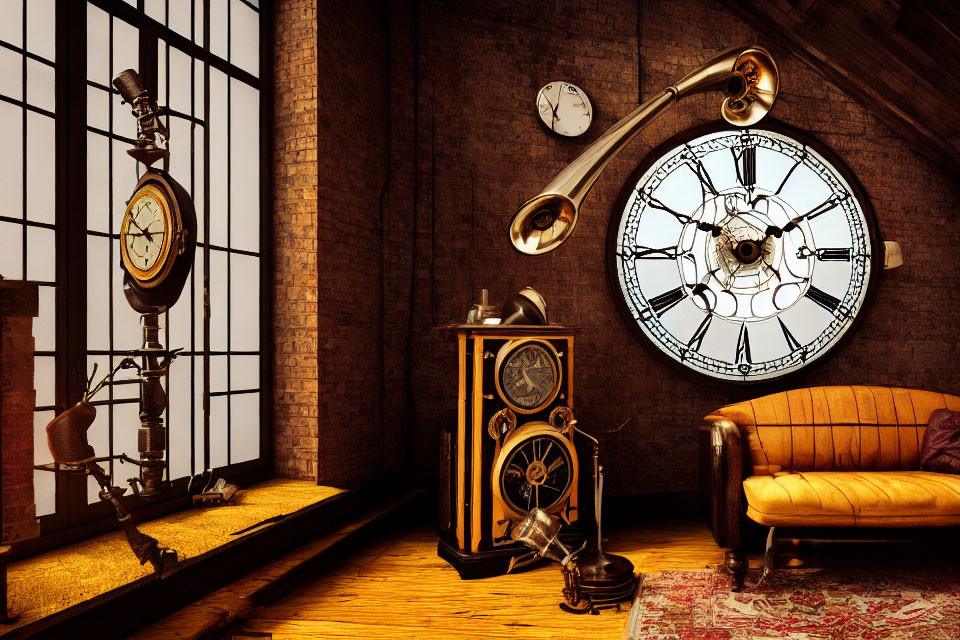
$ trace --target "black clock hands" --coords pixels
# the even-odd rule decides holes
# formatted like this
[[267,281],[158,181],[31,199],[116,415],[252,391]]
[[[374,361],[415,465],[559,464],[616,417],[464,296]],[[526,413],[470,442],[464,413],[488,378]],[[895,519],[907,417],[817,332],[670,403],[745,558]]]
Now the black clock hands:
[[848,192],[840,195],[834,194],[826,200],[806,213],[797,216],[781,227],[776,227],[772,225],[768,226],[764,240],[772,236],[780,238],[784,232],[789,232],[796,228],[803,220],[811,220],[834,209],[851,196]]

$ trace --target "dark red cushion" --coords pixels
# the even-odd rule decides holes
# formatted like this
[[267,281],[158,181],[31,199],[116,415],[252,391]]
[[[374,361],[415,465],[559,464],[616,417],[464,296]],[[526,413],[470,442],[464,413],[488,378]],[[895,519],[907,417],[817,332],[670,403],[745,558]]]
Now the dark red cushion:
[[937,409],[931,413],[924,437],[921,455],[921,469],[943,473],[960,474],[960,412],[944,409]]

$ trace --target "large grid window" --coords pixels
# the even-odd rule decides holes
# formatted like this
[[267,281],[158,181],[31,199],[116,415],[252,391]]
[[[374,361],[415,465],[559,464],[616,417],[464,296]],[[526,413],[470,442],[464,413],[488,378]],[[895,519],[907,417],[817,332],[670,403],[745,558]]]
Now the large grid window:
[[[54,416],[55,400],[56,222],[54,176],[55,124],[55,34],[49,27],[54,24],[55,0],[3,0],[0,4],[0,135],[4,148],[0,161],[0,274],[6,279],[27,279],[39,282],[40,315],[35,322],[35,465],[51,462],[43,427]],[[35,475],[35,492],[38,515],[52,513],[55,508],[55,479],[52,474],[37,471]]]
[[[174,483],[169,496],[182,495],[188,477],[210,467],[229,475],[263,468],[268,457],[261,386],[267,359],[261,357],[263,263],[260,243],[265,230],[263,158],[268,144],[261,134],[264,105],[260,75],[262,41],[260,3],[241,0],[90,0],[73,8],[71,27],[82,18],[82,43],[74,42],[71,51],[83,51],[82,65],[72,61],[69,71],[86,70],[69,99],[85,101],[86,121],[80,120],[85,202],[65,205],[80,222],[66,231],[56,226],[66,213],[56,210],[53,166],[59,157],[70,153],[69,131],[55,130],[55,108],[68,63],[56,64],[56,39],[50,29],[66,6],[53,0],[0,0],[0,135],[7,148],[0,161],[0,276],[40,281],[40,317],[35,326],[37,406],[35,424],[36,465],[51,463],[43,428],[54,415],[77,400],[80,390],[58,388],[54,380],[76,382],[96,364],[101,377],[141,344],[140,316],[130,308],[123,294],[119,254],[119,220],[144,168],[126,153],[136,139],[136,121],[110,82],[122,69],[136,68],[161,105],[166,107],[165,123],[170,133],[170,163],[158,162],[193,198],[198,220],[197,253],[181,299],[161,317],[163,344],[169,348],[184,348],[164,381],[167,397],[167,478]],[[121,383],[105,388],[95,401],[99,413],[87,436],[97,455],[137,454],[138,386],[130,375],[120,374]],[[36,507],[45,533],[105,515],[92,477],[83,486],[59,473],[35,472]],[[84,313],[85,329],[71,337],[68,318],[56,314],[56,286],[67,289],[70,314]],[[57,282],[56,259],[71,249],[85,261],[82,278],[59,272],[68,283]],[[61,344],[72,339],[85,365],[68,372]],[[117,485],[136,473],[132,466],[112,463],[109,470]]]

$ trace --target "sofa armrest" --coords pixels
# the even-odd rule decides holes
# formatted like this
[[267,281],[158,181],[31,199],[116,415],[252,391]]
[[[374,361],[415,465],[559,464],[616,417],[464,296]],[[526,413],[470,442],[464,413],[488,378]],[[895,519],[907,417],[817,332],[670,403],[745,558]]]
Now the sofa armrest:
[[739,550],[741,542],[740,526],[742,510],[743,450],[740,430],[735,423],[727,419],[712,420],[710,431],[711,436],[712,458],[711,524],[720,545]]

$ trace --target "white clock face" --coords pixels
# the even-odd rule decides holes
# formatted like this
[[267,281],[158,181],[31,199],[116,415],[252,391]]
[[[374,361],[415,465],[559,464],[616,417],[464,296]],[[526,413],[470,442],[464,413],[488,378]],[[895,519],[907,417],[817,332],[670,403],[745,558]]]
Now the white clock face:
[[824,357],[850,331],[866,299],[871,278],[879,269],[872,211],[839,170],[824,157],[830,150],[799,141],[786,133],[763,129],[726,130],[691,138],[664,153],[625,186],[611,224],[608,249],[614,289],[633,328],[667,357],[695,372],[727,381],[754,382],[769,380],[796,371]]
[[166,232],[164,215],[159,202],[151,195],[142,195],[133,204],[130,210],[129,221],[124,239],[128,256],[133,266],[143,271],[148,271],[154,267],[164,245],[164,237]]
[[546,85],[540,90],[537,96],[537,106],[538,114],[545,125],[558,134],[569,137],[579,136],[587,130],[592,122],[593,114],[592,106],[585,92],[577,86],[567,82],[557,81]]

